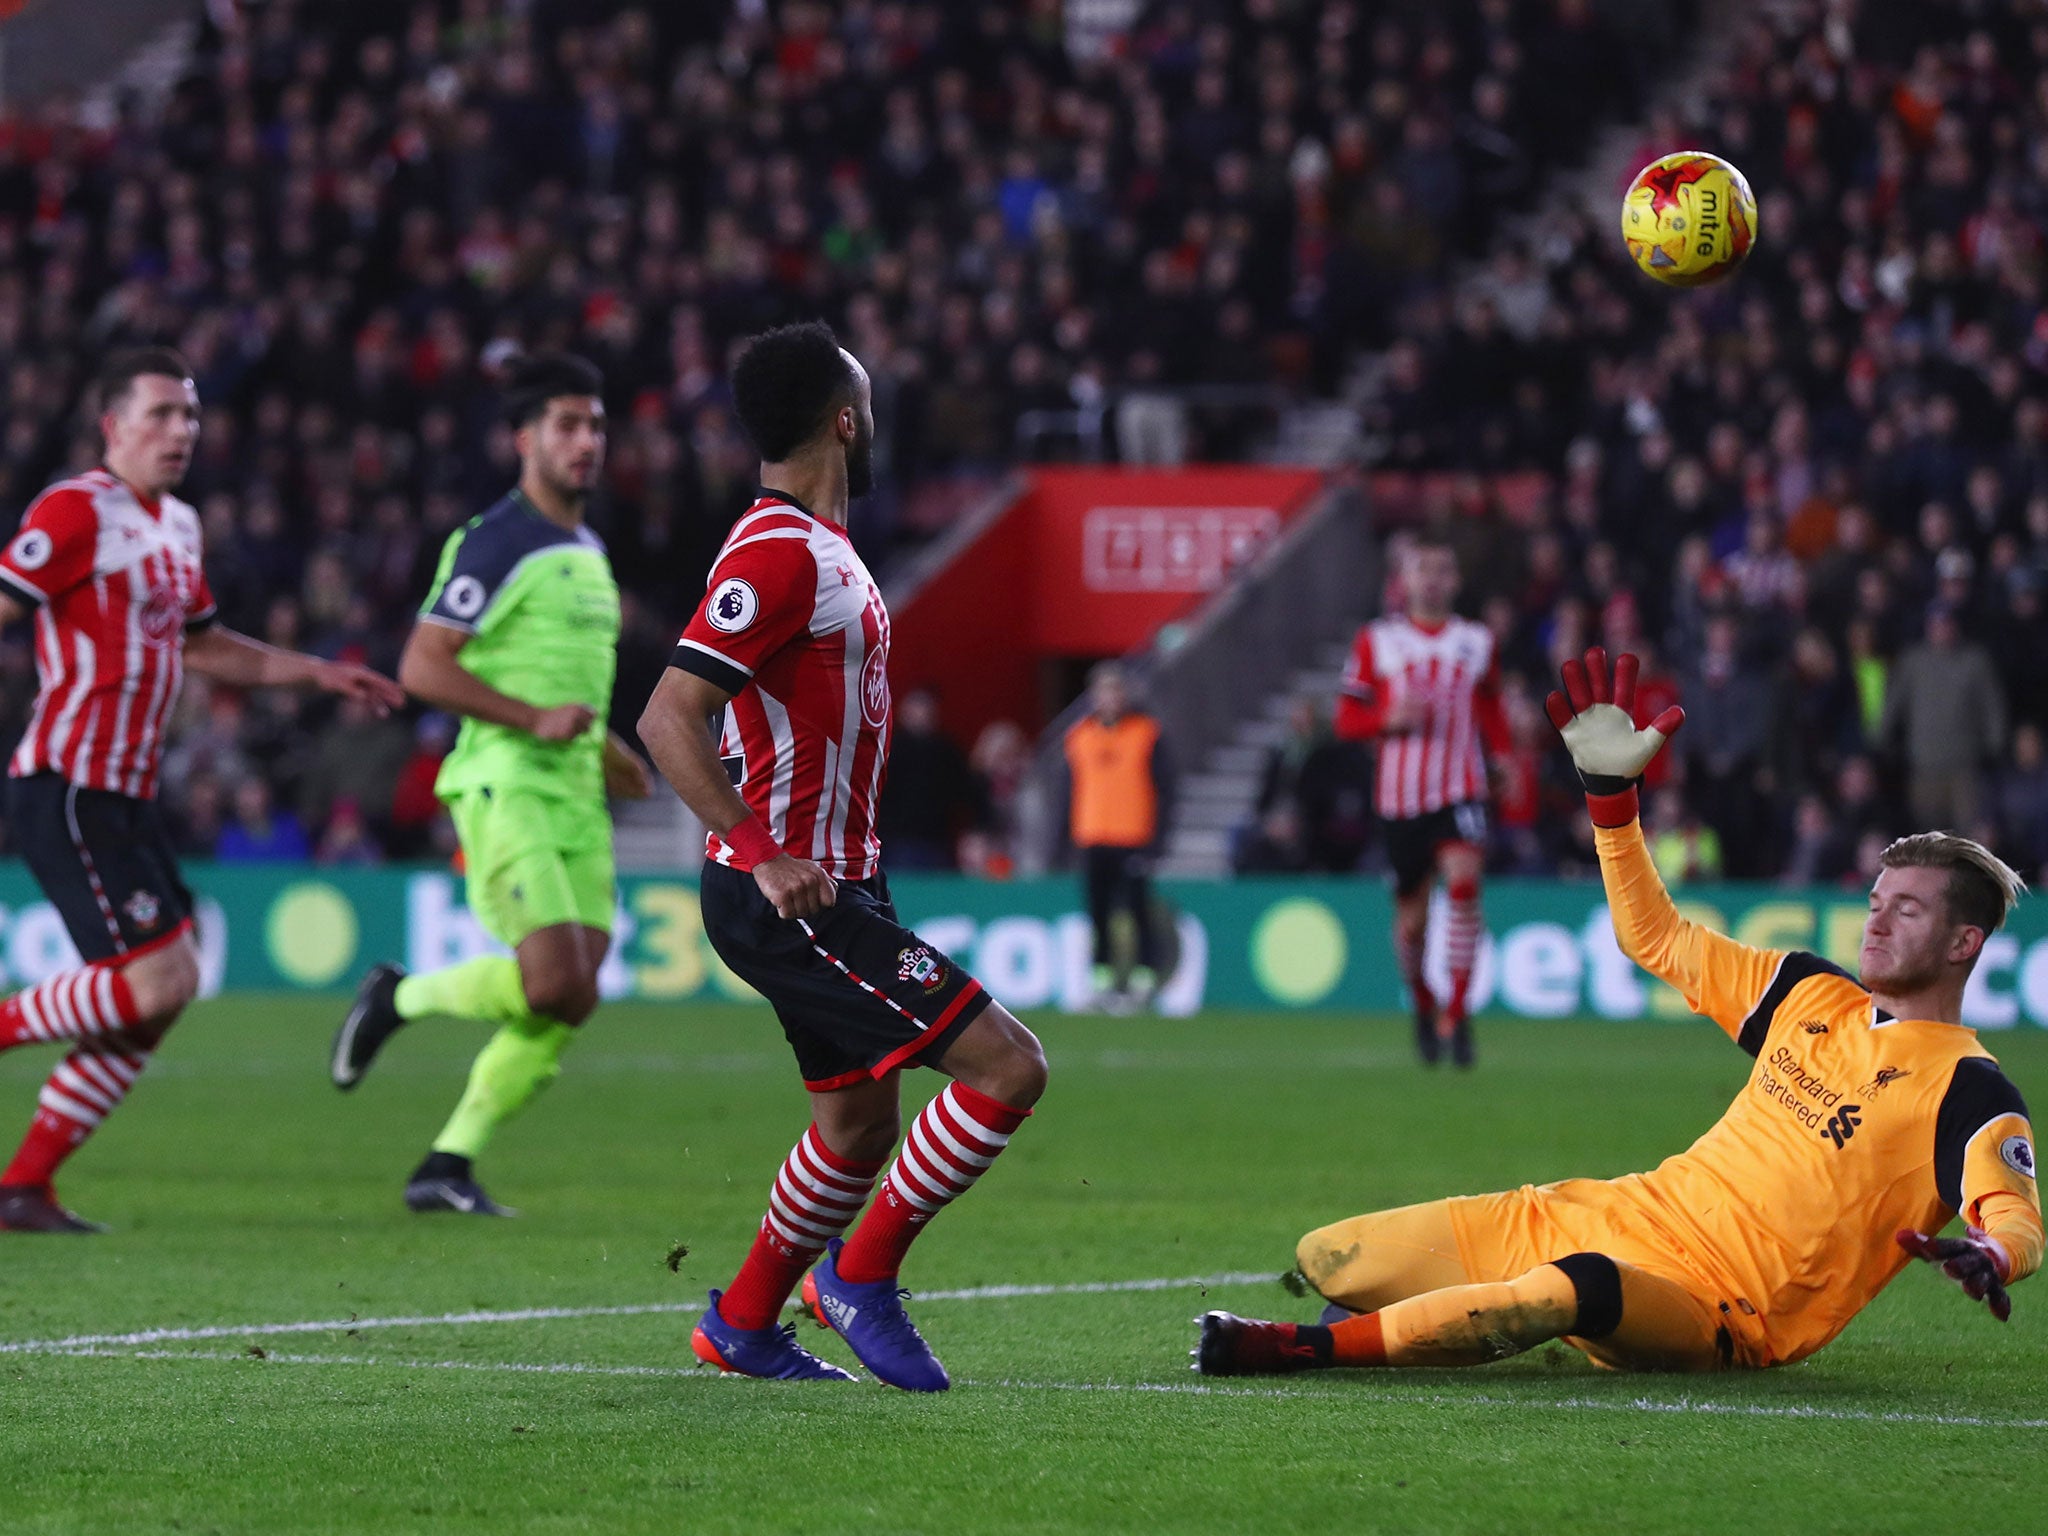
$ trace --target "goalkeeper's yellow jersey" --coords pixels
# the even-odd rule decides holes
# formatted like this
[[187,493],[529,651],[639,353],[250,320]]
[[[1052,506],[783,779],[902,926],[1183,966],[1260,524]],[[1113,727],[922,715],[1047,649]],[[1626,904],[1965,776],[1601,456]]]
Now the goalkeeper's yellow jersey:
[[1959,1025],[1891,1018],[1853,977],[1815,954],[1755,949],[1682,919],[1659,880],[1637,824],[1595,832],[1615,929],[1625,953],[1679,990],[1694,1010],[1714,1019],[1755,1061],[1749,1081],[1719,1122],[1687,1149],[1649,1172],[1611,1181],[1614,1201],[1669,1242],[1744,1314],[1729,1321],[1769,1363],[1800,1359],[1832,1340],[1909,1260],[1893,1239],[1901,1227],[1937,1232],[1959,1212],[2003,1243],[2016,1281],[2040,1265],[2043,1235],[2031,1130],[2023,1100],[1972,1030]]

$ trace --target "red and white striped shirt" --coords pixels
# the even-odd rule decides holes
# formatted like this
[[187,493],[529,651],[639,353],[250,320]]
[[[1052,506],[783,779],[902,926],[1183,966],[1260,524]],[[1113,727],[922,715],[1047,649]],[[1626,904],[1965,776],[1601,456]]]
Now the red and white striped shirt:
[[[711,571],[706,598],[684,631],[672,661],[734,694],[725,716],[721,753],[737,770],[740,795],[785,852],[814,860],[837,879],[865,879],[880,868],[875,815],[886,773],[892,714],[887,670],[890,626],[882,596],[843,530],[812,515],[779,493],[763,492],[731,531]],[[748,868],[715,833],[707,838],[707,857],[735,868]]]
[[0,557],[0,590],[34,607],[39,689],[30,722],[8,768],[13,777],[54,770],[74,784],[145,799],[154,798],[166,727],[181,684],[183,635],[213,621],[216,603],[203,575],[200,520],[192,506],[166,494],[154,507],[104,468],[50,486],[34,503]]
[[[1499,755],[1508,747],[1508,733],[1499,698],[1493,634],[1484,625],[1455,617],[1432,629],[1401,615],[1372,621],[1359,630],[1337,708],[1335,727],[1342,738],[1379,740],[1376,792],[1377,812],[1386,819],[1409,818],[1488,797],[1484,749]],[[1415,729],[1390,733],[1386,720],[1394,703],[1416,698],[1428,706],[1424,722]]]

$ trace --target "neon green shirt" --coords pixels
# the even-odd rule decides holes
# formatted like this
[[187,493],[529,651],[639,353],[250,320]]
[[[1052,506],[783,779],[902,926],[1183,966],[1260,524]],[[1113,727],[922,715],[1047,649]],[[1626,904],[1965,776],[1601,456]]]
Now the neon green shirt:
[[449,536],[421,620],[446,625],[472,636],[459,654],[459,664],[494,689],[541,708],[580,702],[595,710],[596,720],[582,736],[569,743],[545,743],[527,732],[465,717],[455,747],[440,768],[435,791],[444,801],[479,788],[502,787],[567,797],[604,797],[602,755],[621,623],[618,591],[602,539],[587,528],[566,529],[544,517],[516,490]]

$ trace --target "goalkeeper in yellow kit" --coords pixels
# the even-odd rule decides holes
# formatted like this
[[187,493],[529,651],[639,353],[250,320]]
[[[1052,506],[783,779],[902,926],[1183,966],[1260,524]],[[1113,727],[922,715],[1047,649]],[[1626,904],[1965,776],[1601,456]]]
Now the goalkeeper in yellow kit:
[[[1959,1016],[1966,977],[2024,887],[2015,873],[1976,842],[1939,832],[1900,839],[1887,849],[1871,898],[1857,978],[1813,954],[1752,949],[1681,918],[1653,869],[1638,822],[1636,779],[1684,717],[1674,708],[1640,731],[1632,721],[1636,658],[1618,657],[1611,684],[1599,649],[1564,668],[1565,691],[1547,703],[1584,782],[1616,936],[1631,958],[1676,988],[1755,1060],[1750,1080],[1717,1125],[1651,1172],[1609,1180],[1578,1179],[1367,1214],[1308,1233],[1297,1247],[1302,1274],[1334,1306],[1329,1325],[1257,1322],[1214,1311],[1201,1319],[1196,1368],[1220,1376],[1333,1366],[1444,1366],[1486,1363],[1561,1337],[1606,1367],[1702,1371],[1791,1363],[1823,1347],[1915,1256],[1935,1262],[2002,1321],[2011,1309],[2006,1287],[2039,1266],[2044,1242],[2031,1131],[2022,1099]],[[1932,1236],[1960,1212],[1966,1236]]]

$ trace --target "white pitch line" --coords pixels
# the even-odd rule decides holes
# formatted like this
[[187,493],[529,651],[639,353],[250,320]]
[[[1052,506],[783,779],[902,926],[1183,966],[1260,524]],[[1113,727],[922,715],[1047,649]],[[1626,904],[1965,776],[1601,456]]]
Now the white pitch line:
[[[1829,1409],[1807,1405],[1734,1404],[1698,1401],[1687,1397],[1668,1402],[1644,1397],[1611,1400],[1583,1397],[1545,1399],[1504,1397],[1482,1393],[1413,1393],[1362,1387],[1370,1402],[1457,1409],[1496,1409],[1730,1416],[1772,1419],[1912,1425],[1997,1430],[2048,1430],[2048,1419],[2007,1419],[1931,1413]],[[612,1366],[573,1362],[497,1362],[395,1359],[367,1356],[267,1352],[259,1359],[248,1352],[141,1350],[88,1346],[47,1351],[63,1357],[336,1366],[485,1373],[648,1378],[707,1377],[702,1367]],[[1308,1395],[1287,1388],[1201,1382],[1067,1382],[1002,1379],[961,1381],[959,1385],[996,1390],[1151,1394],[1306,1400]],[[740,1379],[720,1374],[718,1380]]]
[[[1598,1411],[1716,1415],[1849,1422],[1891,1423],[2016,1430],[2048,1429],[2048,1419],[2007,1419],[1926,1413],[1829,1409],[1806,1405],[1735,1404],[1700,1401],[1685,1397],[1669,1402],[1645,1397],[1611,1400],[1583,1397],[1556,1399],[1511,1398],[1478,1393],[1417,1393],[1363,1386],[1373,1400],[1447,1408],[1511,1408],[1550,1411]],[[1294,1398],[1302,1395],[1282,1388],[1211,1384],[1207,1382],[1171,1383],[1083,1383],[998,1380],[968,1384],[990,1387],[1026,1390],[1123,1392]]]
[[[600,1317],[700,1314],[706,1302],[484,1310],[425,1315],[335,1319],[179,1328],[155,1328],[117,1334],[76,1335],[57,1339],[0,1341],[0,1354],[75,1352],[94,1348],[235,1338],[399,1328],[448,1327]],[[1232,1272],[1218,1275],[1055,1284],[1009,1284],[913,1293],[919,1302],[992,1300],[1055,1296],[1146,1292],[1275,1282],[1276,1272]]]

